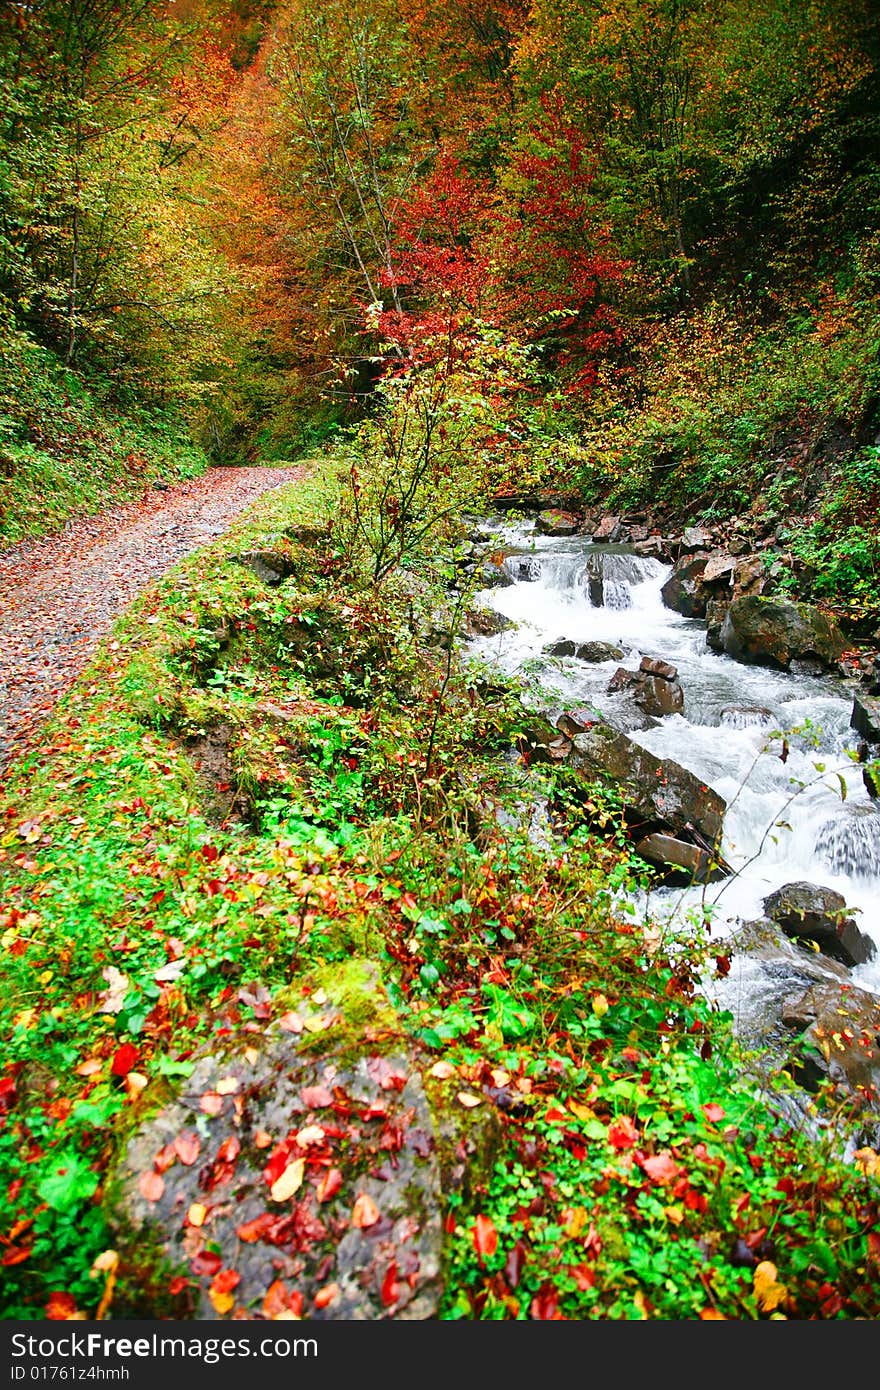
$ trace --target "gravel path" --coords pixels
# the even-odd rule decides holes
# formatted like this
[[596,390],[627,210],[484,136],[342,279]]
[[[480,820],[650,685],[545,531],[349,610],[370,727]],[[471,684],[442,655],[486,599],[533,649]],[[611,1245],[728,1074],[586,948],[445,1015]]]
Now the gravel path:
[[65,531],[0,552],[0,771],[27,748],[57,702],[70,687],[120,613],[144,587],[183,557],[225,532],[234,517],[266,491],[302,476],[302,469],[265,467],[239,468],[211,468],[205,476],[161,490],[151,489],[142,500],[69,524]]

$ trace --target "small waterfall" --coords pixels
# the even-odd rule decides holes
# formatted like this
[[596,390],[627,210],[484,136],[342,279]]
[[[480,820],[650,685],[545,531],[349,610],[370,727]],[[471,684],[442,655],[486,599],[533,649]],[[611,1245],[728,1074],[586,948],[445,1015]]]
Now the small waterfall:
[[720,723],[725,727],[737,730],[758,727],[768,727],[774,722],[772,712],[763,707],[742,705],[743,706],[728,706],[722,709],[720,715]]
[[603,607],[618,611],[633,607],[633,589],[649,580],[658,578],[665,568],[655,559],[626,552],[597,548],[588,558],[583,571],[582,581],[588,593],[591,607]]
[[830,819],[820,828],[815,841],[815,852],[835,873],[867,880],[880,878],[880,815],[872,807],[852,807],[848,815]]

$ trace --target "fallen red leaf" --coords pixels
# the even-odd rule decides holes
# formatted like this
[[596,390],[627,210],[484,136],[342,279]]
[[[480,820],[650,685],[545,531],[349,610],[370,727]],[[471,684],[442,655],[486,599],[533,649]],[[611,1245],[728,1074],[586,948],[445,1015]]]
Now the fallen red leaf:
[[717,1123],[725,1117],[726,1112],[721,1106],[716,1103],[710,1103],[702,1106],[703,1113],[710,1122]]
[[498,1245],[498,1233],[490,1217],[478,1215],[472,1230],[472,1237],[475,1250],[481,1259],[494,1254]]
[[75,1301],[72,1295],[64,1291],[56,1291],[49,1294],[45,1317],[49,1320],[69,1320],[75,1315],[77,1310]]
[[194,1164],[200,1154],[200,1138],[192,1131],[179,1134],[173,1142],[174,1149],[181,1163],[187,1166]]
[[111,1073],[118,1077],[125,1077],[133,1070],[138,1061],[138,1050],[130,1043],[125,1043],[116,1051],[111,1064]]
[[388,1267],[381,1286],[381,1299],[383,1306],[390,1307],[398,1301],[400,1294],[400,1288],[398,1280],[398,1270],[396,1261],[392,1260]]
[[317,1197],[320,1204],[329,1200],[339,1192],[343,1184],[342,1172],[333,1166],[321,1178],[317,1187]]
[[351,1222],[352,1226],[359,1229],[366,1229],[376,1224],[380,1218],[380,1211],[372,1197],[365,1193],[359,1193],[352,1208]]
[[138,1187],[141,1194],[147,1201],[154,1203],[160,1200],[165,1190],[165,1179],[158,1173],[151,1170],[140,1175],[138,1182]]
[[266,1212],[247,1222],[237,1228],[236,1233],[239,1238],[246,1243],[253,1243],[260,1240],[271,1228],[275,1219],[270,1213]]
[[608,1129],[608,1140],[612,1147],[619,1151],[627,1150],[635,1147],[638,1141],[638,1132],[632,1120],[628,1116],[624,1116]]
[[678,1166],[668,1153],[642,1159],[641,1166],[643,1170],[652,1181],[661,1185],[674,1181],[680,1171]]

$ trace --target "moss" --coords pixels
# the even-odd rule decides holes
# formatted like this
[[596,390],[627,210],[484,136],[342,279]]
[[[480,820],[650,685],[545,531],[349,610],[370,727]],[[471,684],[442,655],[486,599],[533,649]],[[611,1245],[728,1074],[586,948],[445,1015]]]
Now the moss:
[[323,990],[336,1012],[334,1021],[328,1028],[310,1035],[301,1042],[300,1050],[307,1055],[323,1056],[331,1053],[343,1062],[349,1062],[364,1054],[367,1045],[372,1054],[383,1054],[400,1041],[402,1029],[382,983],[378,965],[374,961],[361,957],[355,957],[343,962],[324,965],[305,976],[302,984],[313,994]]

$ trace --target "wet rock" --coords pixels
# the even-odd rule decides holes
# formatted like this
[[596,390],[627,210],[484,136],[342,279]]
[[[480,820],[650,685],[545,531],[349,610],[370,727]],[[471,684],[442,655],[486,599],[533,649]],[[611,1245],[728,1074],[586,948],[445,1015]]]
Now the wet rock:
[[656,558],[668,563],[671,559],[671,549],[669,541],[659,536],[650,536],[646,539],[634,541],[633,549],[638,556]]
[[682,711],[684,706],[683,688],[677,678],[677,668],[656,658],[643,657],[638,671],[634,672],[620,667],[612,677],[608,687],[609,694],[628,690],[637,704],[648,714],[660,717]]
[[589,729],[594,724],[602,718],[593,708],[587,707],[563,712],[556,720],[556,728],[570,738]]
[[575,653],[577,659],[589,663],[600,663],[611,660],[622,660],[624,656],[623,649],[609,643],[598,641],[589,641],[578,646]]
[[547,719],[540,715],[536,715],[529,719],[516,735],[514,742],[517,749],[527,764],[556,763],[564,761],[569,756],[572,747],[571,740]]
[[684,552],[691,552],[707,549],[711,543],[711,535],[705,528],[698,526],[684,528],[681,540],[681,547]]
[[270,587],[276,587],[296,572],[295,562],[290,557],[278,552],[251,551],[232,557],[233,561],[248,568],[264,583]]
[[620,517],[616,515],[607,514],[602,519],[593,533],[592,539],[596,543],[614,543],[620,539],[622,532]]
[[577,649],[577,645],[573,640],[561,638],[543,647],[544,654],[553,657],[573,657]]
[[731,871],[724,862],[700,846],[660,833],[655,833],[637,842],[635,848],[638,855],[649,862],[660,866],[682,870],[690,882],[702,884],[726,877]]
[[664,604],[669,608],[689,618],[703,618],[706,614],[707,597],[702,582],[702,577],[708,560],[705,555],[682,557],[675,565],[672,572],[662,586],[661,593]]
[[400,1046],[395,1021],[374,964],[351,960],[322,972],[323,988],[291,991],[287,1010],[261,1034],[242,1031],[197,1061],[178,1098],[168,1102],[133,1134],[108,1184],[105,1207],[122,1263],[115,1317],[271,1318],[283,1312],[312,1319],[421,1319],[436,1316],[441,1285],[443,1191],[437,1129],[415,1055]]
[[515,582],[514,577],[509,573],[502,556],[494,557],[488,556],[476,567],[468,567],[471,573],[475,574],[481,587],[487,589],[498,587],[509,587]]
[[848,966],[861,965],[872,959],[877,952],[873,942],[847,915],[845,899],[834,890],[807,882],[799,881],[784,886],[763,900],[764,913],[779,925],[786,934],[797,939],[813,941],[824,954]]
[[726,803],[718,793],[704,784],[693,774],[671,760],[662,760],[640,746],[627,735],[614,729],[608,723],[600,722],[587,732],[574,736],[571,765],[589,778],[604,774],[618,784],[628,803],[628,818],[634,830],[642,836],[655,830],[669,830],[680,839],[696,833],[711,847],[719,842]]
[[880,743],[880,698],[876,698],[869,695],[860,694],[855,697],[850,723],[852,728],[870,743]]
[[708,585],[717,585],[721,582],[728,587],[732,587],[736,563],[734,557],[729,553],[721,551],[716,551],[709,554],[702,578],[704,583]]
[[541,576],[541,563],[535,556],[513,554],[505,557],[504,566],[509,576],[511,582],[537,582]]
[[555,509],[540,512],[536,520],[536,530],[547,536],[556,537],[563,537],[577,534],[580,524],[580,518],[573,513]]
[[734,593],[735,597],[747,594],[761,594],[767,582],[768,575],[766,566],[762,557],[758,555],[749,554],[744,558],[738,561],[734,573]]
[[811,605],[760,596],[746,596],[735,599],[729,606],[722,628],[720,640],[724,651],[733,658],[747,664],[760,664],[787,670],[795,659],[816,658],[824,667],[833,668],[846,648],[846,640],[833,620]]
[[469,611],[465,617],[465,628],[468,635],[472,637],[497,635],[516,627],[516,623],[501,613],[489,608],[478,608]]
[[669,681],[677,680],[678,672],[675,666],[661,659],[643,655],[639,668],[640,672]]
[[713,600],[708,601],[706,607],[706,638],[707,646],[712,650],[720,653],[723,649],[721,635],[729,604],[724,600]]
[[849,969],[839,962],[803,946],[785,933],[779,923],[767,917],[744,925],[731,939],[731,948],[736,956],[747,956],[764,963],[778,974],[783,981],[785,995],[790,995],[799,982],[807,983],[835,981],[846,984],[850,979]]
[[782,1021],[789,1027],[805,1031],[800,1043],[801,1053],[806,1053],[811,1069],[827,1077],[848,1095],[855,1097],[867,1108],[880,1110],[880,1002],[875,995],[850,985],[823,982],[812,985],[804,994],[787,999],[782,1006]]

